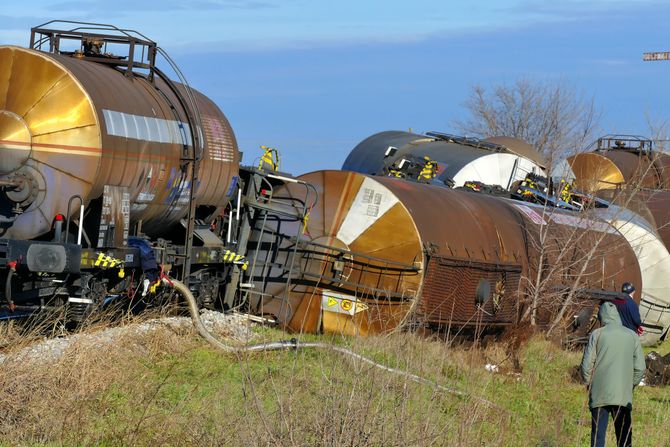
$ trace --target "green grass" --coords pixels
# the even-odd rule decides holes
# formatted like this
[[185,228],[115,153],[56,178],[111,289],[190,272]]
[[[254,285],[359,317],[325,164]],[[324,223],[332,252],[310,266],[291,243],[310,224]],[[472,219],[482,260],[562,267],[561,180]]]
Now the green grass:
[[666,340],[664,343],[659,346],[647,347],[644,348],[645,354],[650,353],[648,352],[654,351],[662,355],[666,355],[666,354],[670,353],[670,340]]
[[[580,361],[581,353],[562,350],[539,336],[529,341],[518,354],[523,368],[519,375],[510,370],[506,344],[500,344],[478,349],[455,347],[406,334],[360,339],[329,337],[330,342],[349,346],[393,367],[400,367],[439,383],[495,403],[491,407],[474,398],[451,394],[359,363],[330,352],[311,350],[260,353],[237,358],[215,351],[192,334],[156,334],[141,340],[127,340],[106,352],[74,351],[50,368],[31,369],[24,365],[9,365],[0,379],[5,401],[0,403],[0,434],[7,445],[339,445],[586,446],[590,431],[586,390],[572,378],[573,369]],[[634,418],[636,445],[670,446],[670,400],[666,389],[643,387],[636,389]],[[261,340],[289,339],[286,333],[262,328],[256,332]],[[501,363],[501,372],[493,374],[484,370],[485,363]],[[301,339],[324,341],[322,337],[306,336]]]

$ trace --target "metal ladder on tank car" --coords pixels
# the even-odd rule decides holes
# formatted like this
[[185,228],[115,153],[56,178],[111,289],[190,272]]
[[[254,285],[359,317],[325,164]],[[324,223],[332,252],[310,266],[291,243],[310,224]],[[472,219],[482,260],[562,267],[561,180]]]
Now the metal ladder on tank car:
[[[242,303],[250,304],[254,296],[260,298],[269,297],[280,298],[284,305],[287,301],[287,293],[296,291],[300,288],[321,286],[333,291],[345,293],[361,298],[394,302],[401,302],[414,298],[400,288],[407,275],[421,274],[421,265],[401,263],[313,241],[309,235],[304,238],[305,222],[311,209],[310,198],[311,185],[305,183],[305,197],[277,197],[266,180],[279,177],[269,173],[265,178],[255,171],[252,184],[247,187],[245,203],[248,207],[246,214],[249,218],[248,231],[254,231],[254,240],[249,240],[247,255],[251,267],[246,273],[246,283],[240,284]],[[267,289],[276,284],[284,284],[283,290],[284,296],[272,296]],[[289,225],[300,225],[301,230],[296,236],[284,228]],[[311,272],[307,265],[314,262],[324,266],[320,272]],[[389,277],[395,277],[395,285],[392,290],[387,287]],[[226,290],[226,302],[231,303],[232,290]],[[351,277],[365,279],[365,283],[350,280]],[[233,289],[235,282],[234,277],[228,287]],[[386,288],[382,287],[382,280],[386,280]],[[261,184],[268,186],[264,193]],[[292,178],[287,181],[302,183]],[[249,309],[257,313],[261,309]],[[349,273],[344,276],[345,268]],[[247,230],[241,229],[242,235]]]
[[[270,253],[275,252],[282,241],[276,238],[270,241],[261,242],[268,235],[274,236],[275,231],[270,229],[271,224],[279,228],[282,224],[291,223],[303,226],[308,216],[310,208],[309,203],[316,198],[313,186],[303,181],[282,173],[268,172],[252,167],[240,167],[240,176],[244,191],[239,190],[236,214],[240,220],[234,230],[234,237],[237,252],[244,254],[249,266],[247,270],[243,270],[240,265],[234,265],[225,289],[223,300],[227,308],[238,307],[249,303],[251,295],[264,295],[263,290],[256,290],[256,284],[260,283],[260,289],[264,289],[266,285],[264,280],[271,263],[268,258]],[[287,183],[295,183],[305,186],[305,197],[297,198],[275,196],[275,188]],[[289,288],[294,277],[290,275],[283,279]],[[231,242],[230,232],[227,241]],[[229,218],[232,219],[232,209]],[[291,260],[296,258],[292,255]]]

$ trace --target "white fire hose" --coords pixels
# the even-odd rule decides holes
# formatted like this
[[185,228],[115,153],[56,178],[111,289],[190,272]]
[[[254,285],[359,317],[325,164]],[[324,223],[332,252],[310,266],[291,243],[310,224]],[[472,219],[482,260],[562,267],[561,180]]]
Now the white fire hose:
[[200,317],[200,310],[193,294],[183,282],[170,278],[163,278],[164,284],[172,287],[186,299],[194,326],[199,334],[209,343],[216,348],[224,352],[238,355],[243,353],[254,352],[284,350],[295,350],[309,348],[327,350],[348,356],[387,372],[403,376],[415,382],[430,386],[451,394],[471,398],[492,407],[501,409],[498,405],[481,397],[473,396],[465,392],[438,384],[432,381],[411,373],[384,365],[354,352],[349,349],[327,343],[315,342],[301,342],[295,339],[241,346],[234,346],[224,343],[212,335],[204,325]]

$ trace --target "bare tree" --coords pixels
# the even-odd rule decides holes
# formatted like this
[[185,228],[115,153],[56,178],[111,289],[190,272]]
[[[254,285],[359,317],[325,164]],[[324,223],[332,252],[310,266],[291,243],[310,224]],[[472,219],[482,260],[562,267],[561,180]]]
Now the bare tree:
[[596,110],[593,98],[584,97],[577,91],[562,83],[534,82],[527,79],[520,79],[511,84],[500,84],[488,90],[480,85],[475,85],[464,105],[471,115],[467,120],[454,122],[460,131],[469,136],[484,138],[494,136],[507,136],[519,138],[529,143],[545,156],[549,164],[555,159],[580,150],[597,137],[601,113]]
[[648,129],[649,135],[653,142],[656,150],[667,152],[670,150],[670,120],[661,120],[653,118],[650,113],[645,113],[645,117]]
[[623,270],[609,260],[619,259],[625,254],[632,256],[628,242],[619,235],[615,234],[610,226],[594,209],[585,209],[579,214],[569,214],[555,208],[545,207],[540,215],[544,224],[534,228],[527,227],[527,241],[532,250],[529,250],[529,275],[522,278],[525,284],[525,301],[527,305],[521,321],[528,319],[532,326],[539,325],[548,328],[548,334],[558,326],[563,324],[567,310],[577,310],[586,305],[576,293],[582,289],[612,289],[616,278]]

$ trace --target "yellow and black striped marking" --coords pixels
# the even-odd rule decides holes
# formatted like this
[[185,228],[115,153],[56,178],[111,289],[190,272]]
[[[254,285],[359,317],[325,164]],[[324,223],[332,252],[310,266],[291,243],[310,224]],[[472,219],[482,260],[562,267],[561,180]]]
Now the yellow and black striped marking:
[[238,254],[230,250],[226,250],[223,256],[224,263],[231,263],[240,266],[242,270],[246,271],[248,267],[248,262],[244,256],[245,255]]
[[102,252],[99,252],[97,258],[92,265],[103,269],[112,268],[119,268],[118,276],[122,279],[125,275],[124,266],[124,261],[110,256]]

